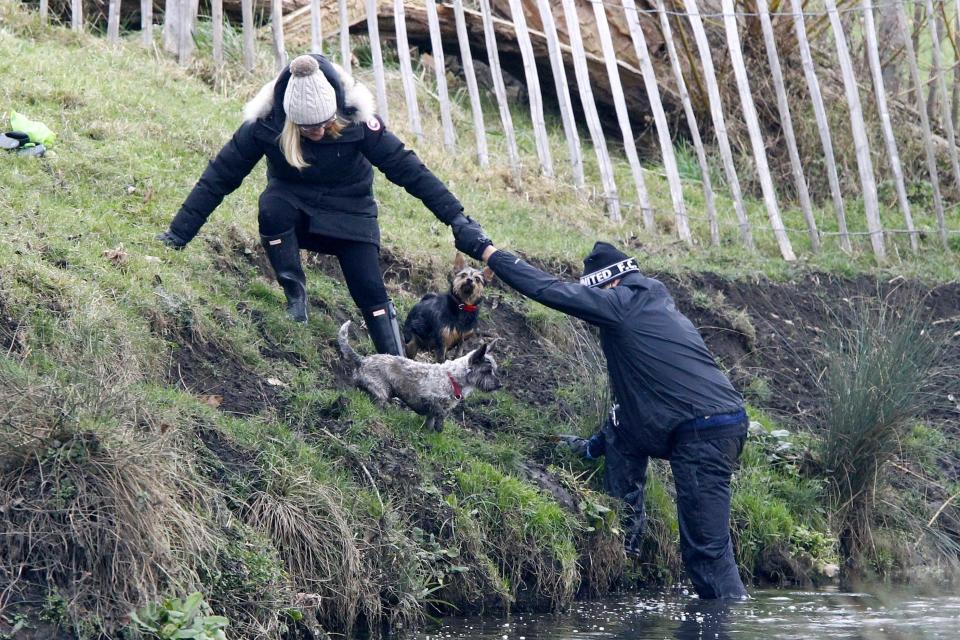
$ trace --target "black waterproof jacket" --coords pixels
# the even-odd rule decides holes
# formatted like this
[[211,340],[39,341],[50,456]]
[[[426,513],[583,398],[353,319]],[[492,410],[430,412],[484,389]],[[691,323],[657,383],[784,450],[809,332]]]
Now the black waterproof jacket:
[[[299,171],[287,163],[279,146],[279,137],[284,125],[283,96],[290,76],[288,67],[278,77],[273,88],[273,106],[268,114],[255,120],[244,122],[206,169],[171,224],[171,231],[186,241],[191,240],[225,196],[237,189],[263,156],[267,159],[267,191],[310,215],[310,232],[331,237],[379,244],[380,238],[376,203],[373,196],[373,166],[379,168],[390,181],[401,186],[424,203],[437,218],[446,223],[464,210],[461,203],[384,124],[378,116],[361,122],[353,119],[338,138],[326,137],[319,142],[302,139],[303,156],[309,167]],[[337,93],[338,111],[343,118],[354,118],[354,111],[344,97],[340,74],[323,56],[315,56]]]
[[[500,279],[524,295],[549,307],[576,317],[598,327],[614,396],[619,405],[617,431],[637,453],[663,458],[669,458],[672,435],[677,426],[691,419],[737,411],[743,407],[742,398],[719,368],[696,328],[676,307],[672,297],[662,283],[635,272],[626,274],[619,286],[609,289],[590,288],[576,283],[565,282],[543,272],[505,251],[496,251],[487,262]],[[599,385],[604,381],[594,380],[584,383]]]

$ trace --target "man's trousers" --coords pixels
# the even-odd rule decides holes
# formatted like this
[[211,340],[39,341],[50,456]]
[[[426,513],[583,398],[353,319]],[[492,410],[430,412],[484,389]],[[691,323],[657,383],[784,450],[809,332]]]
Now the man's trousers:
[[[706,427],[681,434],[672,447],[670,461],[676,488],[681,552],[685,567],[697,593],[703,598],[741,598],[748,595],[738,573],[730,536],[730,480],[745,442],[747,424],[730,427]],[[623,500],[628,508],[625,519],[626,547],[628,552],[639,547],[645,525],[644,494],[648,457],[640,452],[640,444],[627,441],[623,434],[608,421],[603,428],[606,444],[605,484],[608,493]]]

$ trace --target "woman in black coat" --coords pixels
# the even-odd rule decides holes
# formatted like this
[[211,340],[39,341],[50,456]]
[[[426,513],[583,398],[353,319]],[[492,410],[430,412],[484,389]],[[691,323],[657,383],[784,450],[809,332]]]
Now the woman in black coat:
[[371,92],[321,55],[303,55],[294,60],[245,107],[243,124],[209,165],[160,240],[169,246],[181,250],[195,235],[224,197],[236,189],[264,155],[267,160],[267,185],[259,200],[259,228],[263,247],[286,295],[288,312],[298,323],[307,321],[306,279],[300,260],[300,248],[338,256],[350,294],[363,315],[378,353],[403,355],[403,346],[394,306],[388,298],[379,268],[380,235],[373,191],[373,165],[419,200],[439,219],[453,228],[458,249],[478,258],[486,241],[478,224],[463,214],[463,205],[375,115]]

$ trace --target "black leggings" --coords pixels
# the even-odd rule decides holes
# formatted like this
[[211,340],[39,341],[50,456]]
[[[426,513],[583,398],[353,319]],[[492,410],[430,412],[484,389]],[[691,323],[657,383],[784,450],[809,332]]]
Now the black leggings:
[[380,271],[378,246],[372,243],[342,239],[310,233],[309,228],[309,216],[282,199],[265,195],[261,197],[258,220],[260,234],[268,236],[278,235],[295,228],[301,248],[312,251],[337,257],[350,294],[360,311],[387,303],[388,297]]

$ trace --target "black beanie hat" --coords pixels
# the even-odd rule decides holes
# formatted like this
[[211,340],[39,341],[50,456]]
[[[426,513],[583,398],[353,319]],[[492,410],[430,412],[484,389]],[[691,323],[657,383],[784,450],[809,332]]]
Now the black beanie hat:
[[584,260],[584,270],[579,282],[583,285],[590,287],[599,287],[630,272],[640,272],[635,259],[628,256],[609,243],[597,241],[591,252]]

